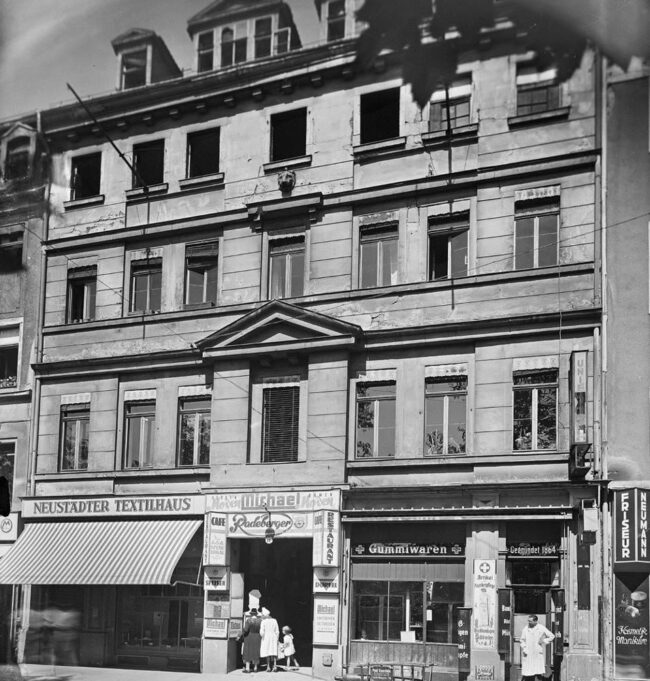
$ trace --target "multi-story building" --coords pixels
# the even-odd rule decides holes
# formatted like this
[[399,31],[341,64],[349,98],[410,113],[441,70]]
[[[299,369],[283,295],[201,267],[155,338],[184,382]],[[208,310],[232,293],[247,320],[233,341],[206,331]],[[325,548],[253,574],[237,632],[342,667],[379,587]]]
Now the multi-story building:
[[[0,567],[0,582],[29,584],[31,631],[44,608],[81,612],[80,664],[227,671],[239,664],[237,638],[249,606],[259,603],[295,631],[298,660],[326,679],[362,663],[427,664],[443,678],[517,678],[521,661],[517,640],[529,614],[536,614],[557,634],[546,661],[562,679],[600,676],[601,535],[597,528],[600,463],[600,239],[598,61],[588,50],[579,69],[565,83],[520,47],[508,22],[487,33],[480,52],[467,45],[455,83],[419,110],[402,79],[399,54],[385,53],[365,72],[355,65],[351,2],[319,2],[323,42],[303,48],[287,6],[280,2],[217,2],[188,21],[197,54],[193,72],[184,76],[156,34],[136,29],[117,38],[118,92],[42,114],[52,154],[51,205],[47,232],[42,349],[34,364],[39,383],[33,477],[23,507],[26,530]],[[39,639],[27,629],[24,656],[39,659]],[[592,471],[584,456],[592,444]]]

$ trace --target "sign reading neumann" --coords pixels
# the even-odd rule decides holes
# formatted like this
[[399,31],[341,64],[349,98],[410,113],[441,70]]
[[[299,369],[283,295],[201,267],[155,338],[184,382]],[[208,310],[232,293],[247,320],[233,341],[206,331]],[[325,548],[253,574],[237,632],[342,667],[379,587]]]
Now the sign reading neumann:
[[648,550],[648,498],[650,490],[633,488],[635,489],[614,490],[614,506],[613,523],[614,545],[614,562],[623,564],[640,562],[645,563],[650,562],[650,556]]

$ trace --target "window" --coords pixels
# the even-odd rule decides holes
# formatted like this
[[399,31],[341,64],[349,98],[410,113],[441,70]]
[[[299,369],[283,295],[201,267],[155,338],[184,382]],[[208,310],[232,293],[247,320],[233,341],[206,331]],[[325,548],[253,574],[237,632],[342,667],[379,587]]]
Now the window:
[[71,200],[75,200],[97,196],[100,194],[101,152],[85,155],[72,158],[71,181]]
[[204,398],[181,398],[179,402],[179,416],[177,454],[179,466],[209,465],[211,400],[208,396]]
[[271,161],[280,161],[304,156],[306,152],[306,140],[307,108],[303,108],[271,115],[270,123],[271,127]]
[[375,458],[394,457],[395,453],[396,393],[396,386],[394,381],[372,383],[357,383],[356,426],[356,458]]
[[429,127],[429,132],[436,132],[459,127],[469,125],[471,121],[471,101],[470,96],[455,98],[450,100],[447,106],[446,100],[432,102],[430,106]]
[[303,236],[281,239],[274,239],[269,242],[269,298],[277,299],[301,296],[304,292],[304,274],[305,244]]
[[300,394],[299,379],[295,376],[295,380],[284,379],[276,384],[264,386],[262,392],[262,463],[287,462],[298,462],[299,438],[299,408]]
[[556,450],[557,420],[557,392],[558,372],[556,368],[531,371],[515,371],[513,377],[513,450]]
[[198,72],[211,71],[214,67],[214,35],[212,31],[200,33],[197,40],[197,52],[198,56],[197,67]]
[[74,404],[62,406],[61,412],[60,470],[85,470],[88,466],[88,448],[90,408],[89,404]]
[[164,179],[164,140],[158,140],[133,146],[133,157],[134,167],[138,173],[133,176],[133,188],[145,186],[150,186],[162,183]]
[[515,250],[514,267],[517,270],[558,265],[559,241],[559,205],[555,202],[545,208],[536,208],[532,210],[518,210],[515,219]]
[[13,228],[9,227],[7,231],[3,231],[0,227],[0,271],[14,271],[22,268],[22,259],[24,230],[22,226],[16,226]]
[[145,261],[133,261],[131,265],[130,312],[140,312],[140,313],[161,311],[162,260],[159,257]]
[[398,232],[397,225],[389,225],[387,226],[376,226],[362,227],[360,237],[360,288],[370,288],[397,284],[397,260]]
[[272,26],[272,17],[263,17],[255,20],[255,59],[270,56],[272,52],[273,33]]
[[137,50],[121,54],[121,89],[127,89],[142,86],[147,83],[147,48]]
[[559,85],[555,83],[541,84],[519,85],[517,88],[517,116],[529,115],[554,110],[560,107],[560,92]]
[[226,67],[246,61],[247,53],[247,26],[245,21],[236,24],[234,28],[228,27],[223,28],[221,32],[221,67]]
[[425,427],[424,456],[439,456],[466,452],[466,422],[467,376],[441,376],[427,378],[425,386]]
[[354,580],[353,585],[353,597],[352,630],[355,639],[374,641],[402,641],[402,633],[410,633],[415,641],[426,642],[457,643],[457,639],[454,624],[455,609],[464,605],[464,582],[402,581],[368,581]]
[[346,17],[345,4],[345,0],[330,0],[327,6],[327,42],[338,40],[345,37],[345,23]]
[[216,306],[218,279],[218,241],[208,241],[186,245],[185,251],[186,263],[185,294],[185,305],[210,303]]
[[220,140],[220,130],[218,128],[209,130],[199,131],[187,135],[187,177],[190,178],[219,173]]
[[4,477],[7,481],[7,485],[9,496],[9,508],[11,508],[11,500],[13,489],[13,484],[15,465],[15,455],[16,445],[15,441],[0,441],[0,477]]
[[372,143],[395,138],[399,136],[400,100],[400,87],[361,95],[360,104],[360,144]]
[[67,323],[89,321],[95,318],[96,293],[97,273],[96,266],[69,270],[68,273]]
[[468,270],[468,237],[469,225],[468,216],[446,216],[442,218],[430,219],[428,235],[429,241],[429,268],[428,276],[430,281],[442,279],[467,276]]
[[14,346],[0,346],[0,389],[17,388],[17,382],[18,350],[18,345]]
[[153,467],[153,454],[155,419],[155,401],[145,401],[125,404],[125,468],[140,468]]
[[6,181],[27,179],[30,174],[30,157],[31,141],[29,137],[21,136],[10,140],[7,144],[4,173],[4,178]]

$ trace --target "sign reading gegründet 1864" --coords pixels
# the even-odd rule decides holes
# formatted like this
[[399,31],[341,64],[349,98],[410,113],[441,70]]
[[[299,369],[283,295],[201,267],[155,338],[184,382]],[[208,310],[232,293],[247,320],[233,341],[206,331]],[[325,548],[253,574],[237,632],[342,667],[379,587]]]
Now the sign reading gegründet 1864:
[[614,490],[614,505],[613,524],[614,546],[614,560],[615,564],[650,563],[650,557],[648,549],[648,498],[650,490],[633,488],[632,489]]

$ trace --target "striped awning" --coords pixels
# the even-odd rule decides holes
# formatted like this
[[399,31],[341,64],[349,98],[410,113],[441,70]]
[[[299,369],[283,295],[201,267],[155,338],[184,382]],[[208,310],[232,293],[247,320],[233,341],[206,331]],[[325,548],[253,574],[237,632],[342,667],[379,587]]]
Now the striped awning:
[[201,524],[202,520],[168,519],[88,522],[62,522],[29,524],[7,554],[0,561],[0,584],[73,585],[105,585],[170,584],[173,571],[187,546]]

